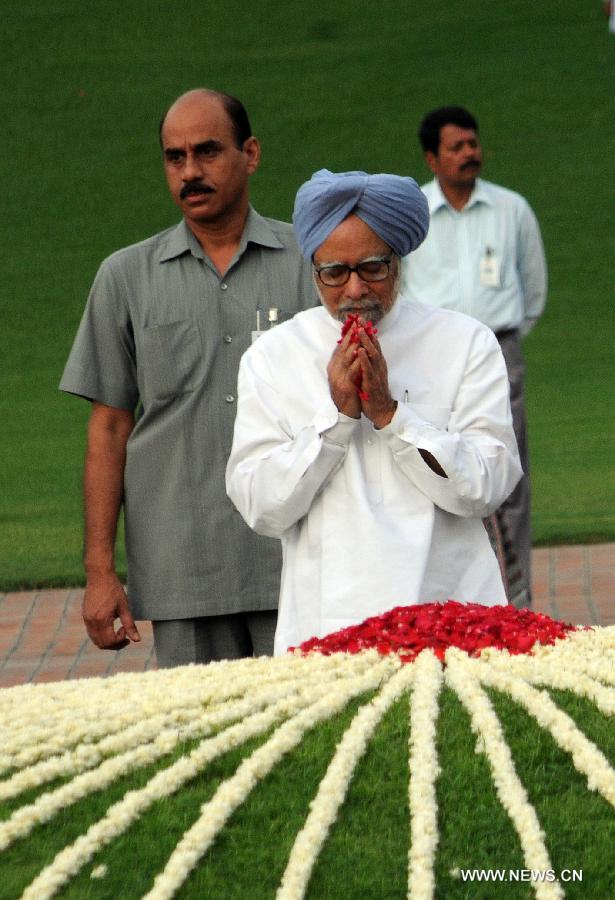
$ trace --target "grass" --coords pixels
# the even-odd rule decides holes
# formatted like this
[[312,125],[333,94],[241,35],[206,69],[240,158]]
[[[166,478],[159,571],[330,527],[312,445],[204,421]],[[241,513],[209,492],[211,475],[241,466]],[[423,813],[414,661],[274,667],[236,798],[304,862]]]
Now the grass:
[[[470,719],[453,692],[445,689],[442,696],[438,740],[441,774],[437,784],[440,815],[440,839],[437,860],[436,877],[445,898],[463,898],[468,889],[466,885],[451,874],[456,868],[481,869],[523,869],[523,856],[515,830],[497,798],[485,754],[475,754],[476,739],[470,729]],[[491,884],[473,884],[471,897],[491,899],[502,887]],[[501,896],[509,896],[503,890]]]
[[[357,769],[347,797],[316,866],[308,892],[309,899],[405,898],[409,833],[408,789],[408,700],[397,702],[381,723]],[[315,728],[256,788],[236,813],[179,893],[182,898],[274,898],[292,844],[336,745],[358,707],[356,700],[341,715]],[[438,731],[438,754],[442,772],[437,783],[440,833],[436,864],[437,896],[452,900],[506,897],[511,900],[533,896],[529,884],[511,883],[468,884],[450,874],[455,867],[522,870],[524,863],[518,839],[496,796],[485,755],[477,754],[467,715],[451,690],[443,690]],[[566,885],[566,897],[611,896],[608,863],[615,833],[613,810],[600,796],[587,790],[586,781],[571,768],[569,758],[506,696],[490,692],[519,772],[544,828],[554,870],[582,869],[584,881]],[[173,797],[155,804],[127,833],[106,848],[59,893],[62,898],[101,900],[119,895],[124,900],[140,897],[150,888],[154,874],[163,867],[173,847],[223,779],[231,776],[243,755],[258,747],[260,739],[225,755]],[[3,853],[0,862],[0,899],[14,900],[38,871],[128,789],[141,786],[159,767],[151,767],[123,777],[107,791],[83,800]],[[615,735],[611,724],[588,702],[568,693],[552,692],[557,702],[573,716],[613,763],[615,759]],[[90,871],[103,862],[109,871],[102,880],[90,880]],[[1,818],[19,803],[13,802],[0,808]]]
[[396,703],[384,718],[357,769],[344,805],[319,858],[309,888],[309,896],[316,898],[338,898],[343,895],[361,900],[403,897],[407,886],[407,861],[409,837],[408,769],[409,707],[406,698]]
[[231,91],[244,99],[264,149],[262,167],[253,180],[253,203],[264,214],[288,219],[296,189],[317,167],[394,171],[427,179],[415,136],[418,120],[428,108],[450,101],[468,105],[479,117],[486,156],[485,176],[526,194],[541,221],[550,268],[550,297],[546,316],[526,343],[534,500],[534,536],[537,543],[606,540],[615,537],[611,352],[612,287],[610,193],[615,177],[614,47],[599,5],[564,0],[556,7],[523,0],[496,5],[474,0],[463,3],[337,2],[264,1],[249,7],[237,0],[212,0],[207,7],[185,0],[170,6],[162,0],[114,0],[85,7],[74,0],[26,1],[5,9],[2,48],[5,77],[0,107],[6,127],[0,155],[0,168],[7,186],[0,232],[4,248],[2,312],[2,487],[0,499],[0,589],[75,583],[81,578],[81,472],[87,404],[58,394],[57,385],[96,267],[107,254],[173,223],[178,218],[163,184],[155,126],[166,105],[181,91],[201,83]]
[[[604,866],[604,860],[595,847],[604,840],[612,844],[615,837],[615,820],[612,808],[600,794],[588,791],[586,779],[570,767],[568,755],[557,747],[550,735],[539,728],[532,718],[501,695],[492,694],[494,706],[503,724],[505,736],[513,749],[513,756],[519,776],[527,788],[530,801],[534,806],[547,836],[547,845],[555,871],[560,872],[564,869],[583,870],[583,881],[566,885],[566,896],[570,898],[591,896],[607,897],[612,893],[611,880]],[[613,725],[602,717],[598,723],[595,709],[585,699],[557,692],[557,700],[613,763]]]
[[[99,864],[98,857],[65,888],[65,896],[79,900],[83,897],[142,897],[151,885],[150,873],[163,866],[173,848],[191,822],[197,817],[200,804],[209,799],[223,779],[230,777],[245,753],[255,749],[261,741],[253,740],[240,749],[230,752],[210,766],[206,778],[194,780],[189,787],[176,796],[158,802],[143,819],[139,820],[127,835],[123,835],[100,855],[109,867],[109,876],[99,883],[90,879],[90,871]],[[67,809],[50,823],[39,827],[24,841],[18,842],[3,852],[0,899],[16,898],[41,870],[41,864],[49,863],[64,846],[70,844],[92,824],[105,814],[108,807],[120,799],[127,791],[142,788],[156,772],[174,762],[178,757],[192,749],[196,741],[183,746],[158,765],[145,767],[120,779],[107,790],[90,796]],[[39,790],[15,801],[0,805],[1,817],[43,791]],[[135,842],[139,845],[139,864],[126,867],[126,858]]]

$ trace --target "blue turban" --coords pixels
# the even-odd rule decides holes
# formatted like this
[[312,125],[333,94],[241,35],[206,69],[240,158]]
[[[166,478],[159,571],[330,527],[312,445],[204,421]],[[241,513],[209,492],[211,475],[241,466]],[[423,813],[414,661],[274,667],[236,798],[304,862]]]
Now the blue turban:
[[363,220],[397,255],[404,256],[418,247],[426,236],[429,224],[429,213],[427,199],[413,178],[389,174],[370,175],[362,171],[339,173],[333,173],[326,169],[315,172],[310,180],[302,185],[296,196],[293,218],[294,229],[301,252],[308,259],[346,217],[353,213]]

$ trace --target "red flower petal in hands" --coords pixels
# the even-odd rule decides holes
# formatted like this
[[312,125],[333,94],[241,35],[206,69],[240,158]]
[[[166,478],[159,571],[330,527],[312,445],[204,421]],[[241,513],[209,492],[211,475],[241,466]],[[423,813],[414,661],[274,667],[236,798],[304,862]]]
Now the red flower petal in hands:
[[[351,331],[350,343],[358,344],[360,341],[359,331],[360,327],[359,322],[360,315],[357,313],[349,313],[345,321],[342,325],[341,336],[337,343],[341,343],[346,334]],[[362,390],[362,377],[360,373],[354,381],[359,397],[362,402],[369,400],[369,396],[366,392]],[[369,319],[362,326],[366,334],[371,337],[377,335],[377,329]]]
[[[346,334],[352,329],[351,343],[359,343],[359,321],[360,315],[357,313],[349,313],[345,321],[342,325],[341,336],[337,343],[341,343]],[[377,329],[369,319],[363,323],[363,330],[371,337],[377,335]]]

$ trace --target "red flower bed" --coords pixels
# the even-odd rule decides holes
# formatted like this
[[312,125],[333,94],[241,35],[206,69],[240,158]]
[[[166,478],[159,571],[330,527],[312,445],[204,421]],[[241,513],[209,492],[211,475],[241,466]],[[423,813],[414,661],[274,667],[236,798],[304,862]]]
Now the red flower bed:
[[431,603],[395,608],[381,615],[369,618],[359,625],[346,628],[322,638],[311,638],[300,645],[299,649],[306,653],[314,650],[326,655],[338,652],[356,653],[374,647],[381,654],[397,653],[405,662],[412,661],[424,648],[431,648],[442,661],[446,650],[453,645],[476,657],[486,646],[505,649],[514,654],[528,653],[535,643],[551,644],[577,628],[573,625],[554,620],[543,614],[533,612],[529,609],[518,609],[512,605],[488,607],[472,603],[464,604],[450,600],[445,603]]

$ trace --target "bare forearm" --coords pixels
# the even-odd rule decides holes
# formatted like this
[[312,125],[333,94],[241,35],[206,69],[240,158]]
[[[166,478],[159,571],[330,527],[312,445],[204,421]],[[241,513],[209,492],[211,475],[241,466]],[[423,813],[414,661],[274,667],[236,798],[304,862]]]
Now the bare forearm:
[[134,423],[132,413],[95,404],[88,428],[88,440],[85,460],[84,481],[85,542],[84,563],[88,578],[114,571],[114,549],[118,518],[123,496],[123,481],[126,456],[126,444]]

